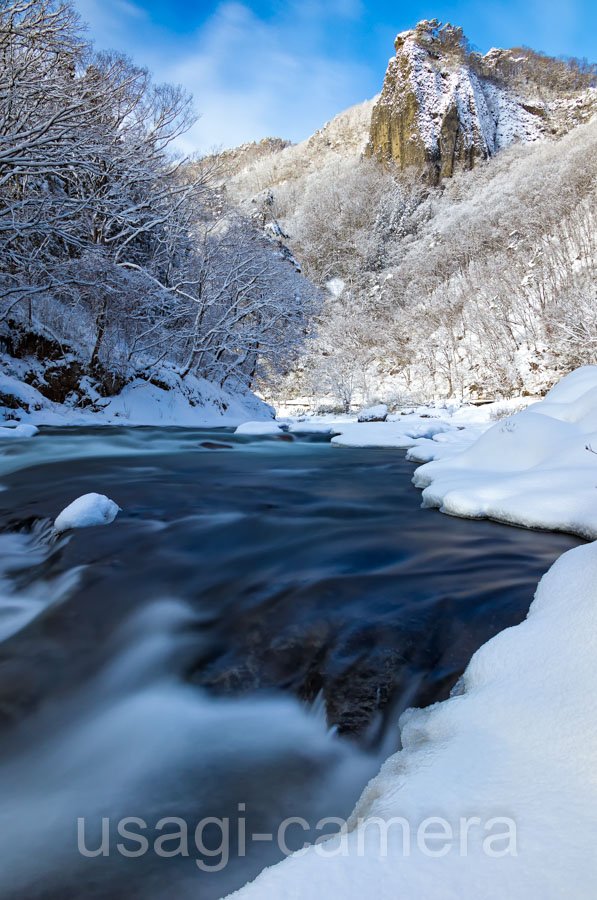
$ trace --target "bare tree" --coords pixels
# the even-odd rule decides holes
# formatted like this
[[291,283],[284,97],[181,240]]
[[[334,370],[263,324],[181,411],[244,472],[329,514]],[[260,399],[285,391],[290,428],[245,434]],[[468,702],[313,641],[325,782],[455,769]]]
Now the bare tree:
[[72,6],[52,0],[1,0],[0,7],[0,282],[2,289],[0,315],[47,325],[58,307],[72,310],[79,339],[88,348],[90,371],[97,372],[107,365],[133,370],[167,359],[178,366],[183,377],[192,371],[223,383],[234,376],[248,382],[286,364],[305,333],[305,323],[316,292],[283,257],[277,242],[258,233],[252,223],[224,209],[218,158],[192,163],[173,154],[173,144],[194,120],[190,99],[180,88],[153,84],[147,72],[118,54],[95,53],[83,36]]

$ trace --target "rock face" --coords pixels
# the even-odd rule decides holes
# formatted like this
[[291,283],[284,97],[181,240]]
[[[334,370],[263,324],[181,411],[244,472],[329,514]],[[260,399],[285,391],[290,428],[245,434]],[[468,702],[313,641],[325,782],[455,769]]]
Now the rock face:
[[373,111],[367,155],[394,160],[404,169],[415,168],[435,184],[459,168],[472,168],[476,159],[485,159],[517,140],[530,141],[540,138],[545,128],[543,107],[532,108],[490,74],[483,57],[470,51],[461,29],[446,25],[440,27],[436,19],[419,23],[415,29],[398,34],[395,42],[396,56],[389,61],[381,96]]

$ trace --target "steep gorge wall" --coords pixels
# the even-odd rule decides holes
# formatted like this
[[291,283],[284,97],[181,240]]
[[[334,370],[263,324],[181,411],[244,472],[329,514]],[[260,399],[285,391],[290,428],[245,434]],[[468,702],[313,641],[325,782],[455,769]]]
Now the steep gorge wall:
[[394,160],[404,170],[413,168],[424,174],[434,183],[452,174],[458,168],[472,168],[476,159],[485,159],[517,140],[532,141],[541,137],[545,130],[546,111],[542,105],[532,108],[506,87],[483,75],[481,66],[472,65],[482,57],[467,50],[461,29],[445,26],[439,29],[437,21],[421,22],[415,29],[398,35],[395,42],[396,54],[389,63],[381,96],[373,111],[367,155]]

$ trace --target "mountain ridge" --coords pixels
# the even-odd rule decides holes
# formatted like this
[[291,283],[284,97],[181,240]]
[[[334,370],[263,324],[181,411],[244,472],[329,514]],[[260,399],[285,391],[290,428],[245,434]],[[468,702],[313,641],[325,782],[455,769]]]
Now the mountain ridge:
[[[295,177],[323,168],[332,160],[364,155],[396,163],[401,170],[411,169],[436,183],[460,168],[471,168],[477,160],[489,158],[514,143],[561,137],[577,125],[589,120],[597,111],[597,67],[549,57],[526,48],[493,48],[483,56],[470,48],[461,28],[433,20],[423,20],[412,29],[399,33],[395,39],[396,54],[390,58],[380,94],[340,112],[309,137],[296,144],[270,137],[222,152],[221,159],[234,158],[231,183],[231,195],[238,200]],[[471,101],[476,109],[466,108]]]

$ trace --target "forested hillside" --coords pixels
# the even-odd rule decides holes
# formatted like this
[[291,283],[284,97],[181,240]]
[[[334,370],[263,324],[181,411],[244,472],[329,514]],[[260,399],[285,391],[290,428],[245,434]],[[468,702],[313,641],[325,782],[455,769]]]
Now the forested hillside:
[[560,141],[513,149],[433,190],[367,161],[337,166],[310,179],[301,201],[282,222],[293,237],[295,250],[308,275],[329,286],[330,295],[319,328],[319,349],[304,359],[304,375],[339,395],[343,390],[383,395],[388,390],[413,391],[419,396],[509,395],[518,391],[544,391],[562,373],[584,363],[595,363],[597,347],[595,281],[597,257],[596,185],[597,165],[597,121],[575,129]]
[[[249,207],[266,199],[270,215],[289,236],[289,242],[306,275],[327,289],[327,301],[319,318],[318,335],[280,389],[285,397],[348,407],[352,403],[405,398],[496,397],[542,392],[576,366],[597,361],[595,282],[597,227],[595,212],[597,161],[597,92],[593,86],[596,67],[574,60],[555,60],[530,50],[492,51],[483,59],[467,50],[460,29],[447,43],[448,62],[440,56],[433,62],[440,74],[454,67],[454,41],[457,37],[458,66],[492,75],[496,84],[540,122],[540,129],[529,143],[519,139],[486,160],[470,157],[453,176],[433,185],[418,166],[406,167],[391,159],[366,158],[368,125],[373,107],[372,135],[376,135],[376,106],[371,102],[344,114],[343,123],[352,123],[352,142],[334,140],[340,125],[335,119],[309,141],[249,164],[233,178],[229,190]],[[412,83],[400,88],[391,67],[392,89],[413,95]],[[397,41],[398,53],[417,33],[407,32],[407,40]]]
[[[118,54],[97,52],[88,41],[72,6],[47,0],[9,0],[0,5],[0,317],[4,349],[22,361],[13,373],[44,397],[78,406],[114,394],[138,377],[165,389],[190,390],[199,378],[229,391],[246,392],[256,379],[286,368],[303,340],[317,294],[279,243],[224,200],[221,165],[212,159],[191,164],[174,153],[175,142],[194,120],[191,101],[180,88],[153,84],[149,74]],[[4,397],[5,406],[26,407],[22,392]]]

